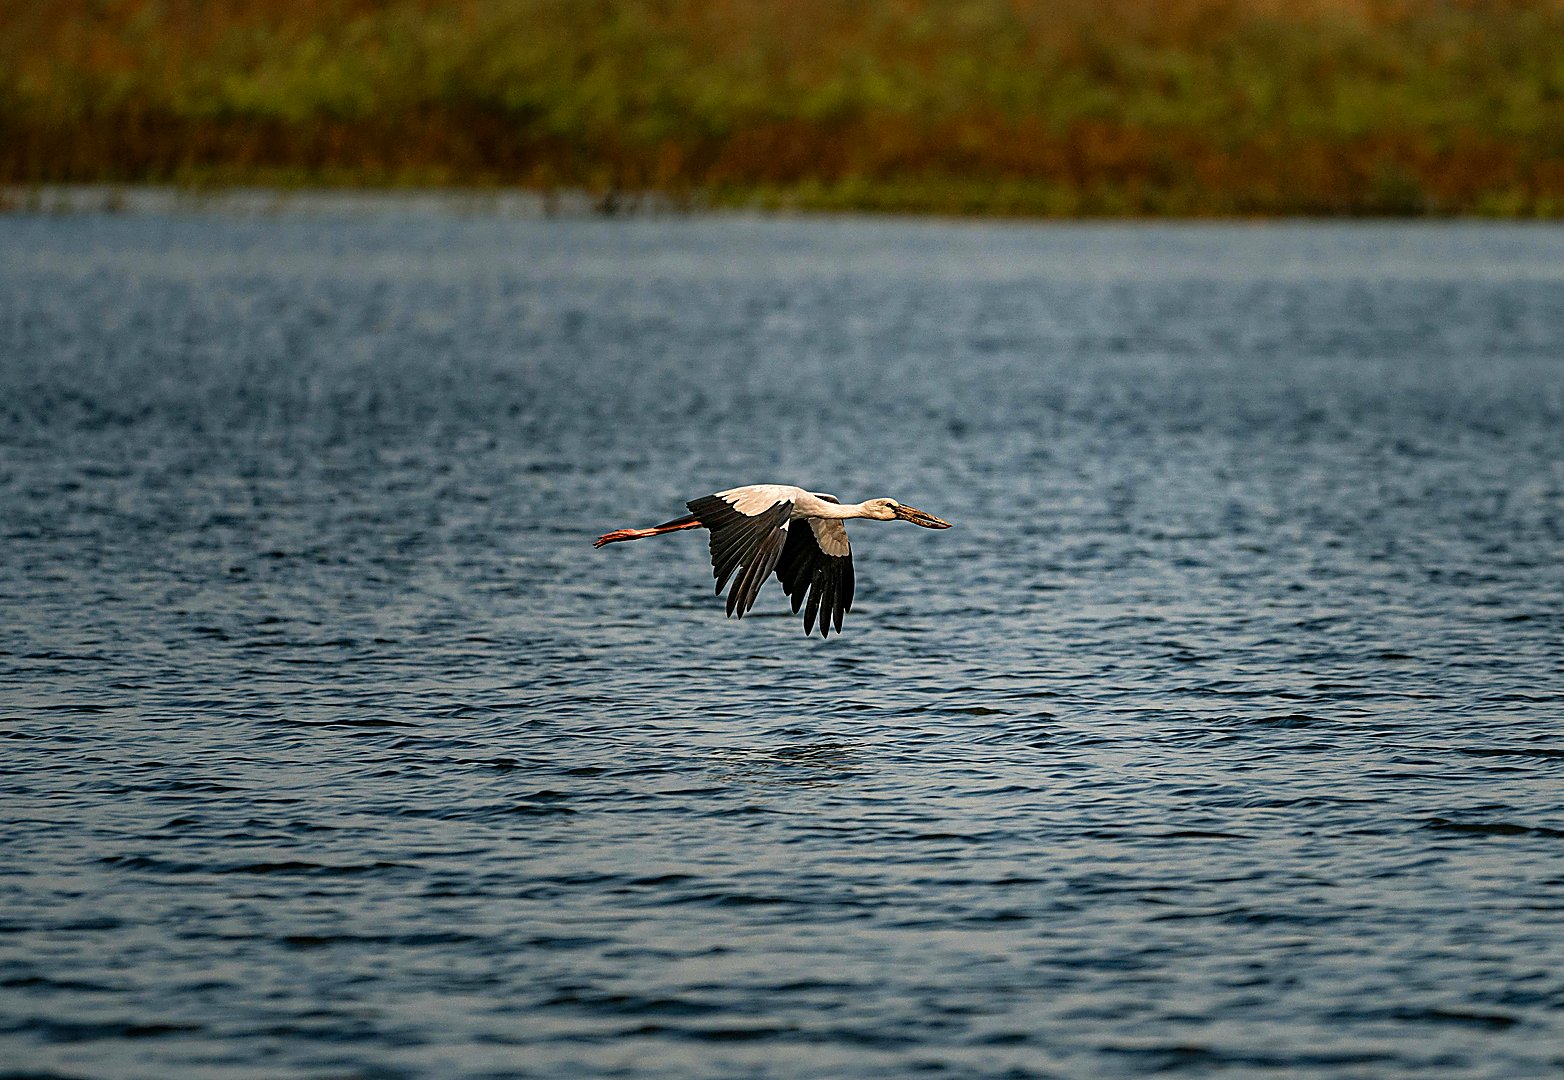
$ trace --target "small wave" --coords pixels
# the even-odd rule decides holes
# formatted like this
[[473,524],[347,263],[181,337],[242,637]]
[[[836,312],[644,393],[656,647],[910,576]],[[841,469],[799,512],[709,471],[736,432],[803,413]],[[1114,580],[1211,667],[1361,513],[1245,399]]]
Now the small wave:
[[757,1023],[751,1026],[727,1025],[711,1027],[677,1027],[668,1025],[648,1024],[641,1025],[624,1034],[668,1036],[702,1042],[750,1042],[783,1038],[798,1033],[797,1025]]
[[151,1039],[203,1030],[199,1025],[135,1020],[97,1021],[75,1021],[46,1017],[32,1017],[11,1026],[10,1030],[31,1035],[47,1042],[66,1043],[115,1039]]
[[540,1003],[543,1008],[573,1007],[591,1012],[611,1015],[682,1016],[712,1015],[727,1011],[726,1007],[716,1003],[681,997],[646,996],[634,994],[601,992],[583,989],[567,988],[559,991]]
[[1477,757],[1529,757],[1549,759],[1564,759],[1564,749],[1533,747],[1494,747],[1490,748],[1458,748],[1458,752],[1465,755]]
[[331,728],[340,727],[374,729],[380,728],[418,727],[418,724],[379,717],[349,718],[318,721],[302,720],[286,717],[276,717],[265,720],[266,724],[303,728]]
[[212,873],[225,874],[295,874],[329,876],[351,876],[382,873],[392,870],[409,869],[404,864],[388,861],[378,861],[361,864],[328,864],[299,860],[283,860],[285,861],[245,863],[214,869]]
[[1555,838],[1564,837],[1564,830],[1539,826],[1528,826],[1507,822],[1463,822],[1437,817],[1427,820],[1424,827],[1430,830],[1454,833],[1493,836],[1529,836]]
[[99,863],[121,869],[137,870],[166,874],[184,874],[207,873],[211,874],[345,876],[384,873],[391,870],[408,869],[404,864],[386,861],[356,864],[331,864],[302,860],[265,861],[224,865],[215,865],[176,861],[145,855],[117,855],[100,858]]
[[1395,1007],[1379,1009],[1343,1010],[1334,1013],[1332,1017],[1342,1022],[1387,1021],[1402,1023],[1425,1023],[1504,1031],[1520,1022],[1519,1018],[1510,1014],[1495,1012],[1482,1012],[1466,1009],[1433,1006],[1435,1007]]
[[466,944],[480,940],[476,935],[458,932],[425,932],[397,935],[314,934],[292,934],[283,936],[280,940],[282,944],[291,949],[310,950],[342,945],[360,946],[364,945],[414,947],[444,946]]

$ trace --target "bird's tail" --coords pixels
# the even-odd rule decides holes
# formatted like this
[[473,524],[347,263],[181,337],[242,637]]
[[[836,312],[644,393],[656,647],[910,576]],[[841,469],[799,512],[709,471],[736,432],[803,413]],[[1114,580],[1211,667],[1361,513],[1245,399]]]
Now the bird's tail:
[[693,515],[688,515],[651,528],[641,529],[622,529],[606,533],[596,539],[593,546],[597,548],[613,543],[640,539],[665,533],[700,527],[703,523]]

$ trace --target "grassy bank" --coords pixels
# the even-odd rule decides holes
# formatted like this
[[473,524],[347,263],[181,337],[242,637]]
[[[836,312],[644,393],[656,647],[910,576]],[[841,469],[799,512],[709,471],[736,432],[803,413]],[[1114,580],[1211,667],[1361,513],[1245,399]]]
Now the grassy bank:
[[0,5],[0,183],[159,182],[206,184],[518,185],[537,189],[656,190],[702,203],[1041,215],[1470,213],[1564,217],[1564,3],[1434,0],[900,0],[869,6],[838,0],[323,0],[60,0]]

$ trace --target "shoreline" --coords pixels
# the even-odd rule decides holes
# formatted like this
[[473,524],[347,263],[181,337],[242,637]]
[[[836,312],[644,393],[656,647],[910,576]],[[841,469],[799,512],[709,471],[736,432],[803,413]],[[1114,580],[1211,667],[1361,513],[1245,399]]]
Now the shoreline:
[[158,215],[214,213],[247,217],[380,214],[416,214],[523,219],[729,217],[836,219],[856,217],[919,221],[1014,222],[1021,224],[1250,224],[1254,225],[1382,223],[1564,225],[1561,217],[1483,213],[1377,213],[1047,214],[973,210],[959,213],[869,205],[792,203],[772,197],[710,199],[700,196],[675,197],[659,191],[601,193],[578,189],[542,191],[519,187],[288,185],[245,184],[208,186],[129,182],[93,183],[0,184],[0,215]]

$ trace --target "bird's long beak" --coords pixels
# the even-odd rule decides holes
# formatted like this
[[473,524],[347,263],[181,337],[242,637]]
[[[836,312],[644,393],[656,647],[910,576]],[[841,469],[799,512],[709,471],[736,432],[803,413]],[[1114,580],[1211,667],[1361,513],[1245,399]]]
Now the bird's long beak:
[[952,527],[950,523],[923,511],[904,505],[898,505],[894,511],[896,518],[911,522],[922,527],[932,529],[947,529]]

